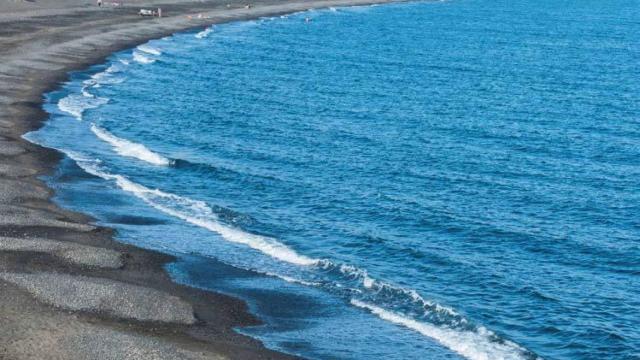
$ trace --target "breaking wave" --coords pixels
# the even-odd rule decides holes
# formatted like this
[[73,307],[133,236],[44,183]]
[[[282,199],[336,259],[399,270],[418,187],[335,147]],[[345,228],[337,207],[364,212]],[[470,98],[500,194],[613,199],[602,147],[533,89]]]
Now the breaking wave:
[[298,253],[272,238],[249,233],[220,223],[216,214],[206,203],[169,193],[156,189],[151,189],[132,181],[121,175],[113,175],[99,168],[99,162],[87,159],[71,152],[67,154],[82,168],[89,173],[107,180],[115,181],[121,189],[130,193],[141,199],[151,206],[165,213],[217,233],[225,240],[235,243],[243,244],[281,261],[298,265],[311,265],[316,264],[317,260],[309,258]]
[[137,49],[145,53],[157,56],[159,56],[163,53],[161,51],[147,44],[142,44],[137,47]]
[[146,162],[151,164],[163,166],[168,166],[172,164],[172,161],[150,150],[142,144],[135,143],[125,139],[120,138],[92,123],[91,128],[92,132],[100,139],[110,144],[117,153],[123,156],[132,157]]
[[499,338],[492,332],[483,327],[479,327],[474,331],[461,331],[444,326],[436,326],[425,322],[421,322],[408,317],[353,298],[350,302],[354,306],[365,309],[384,320],[408,328],[437,341],[446,347],[464,357],[471,360],[492,360],[496,359],[509,360],[517,360],[535,357],[526,350],[513,342]]
[[407,289],[370,277],[366,270],[351,265],[335,263],[327,259],[315,259],[302,255],[271,237],[254,234],[222,223],[212,208],[204,202],[150,188],[134,182],[121,175],[115,175],[101,169],[101,161],[88,159],[72,152],[66,152],[82,169],[91,174],[115,183],[119,188],[132,194],[154,208],[167,214],[216,233],[227,241],[247,246],[282,262],[304,267],[308,279],[300,279],[296,277],[271,271],[254,270],[270,276],[275,276],[288,282],[321,288],[342,297],[354,306],[364,309],[384,320],[410,329],[437,341],[451,350],[470,360],[483,360],[502,359],[506,360],[539,359],[536,355],[480,325],[475,325],[453,309],[425,299],[414,290]]
[[195,35],[196,38],[201,39],[208,37],[211,32],[213,31],[213,27],[209,27],[204,30],[199,32]]
[[133,53],[133,60],[139,63],[144,64],[149,64],[155,62],[156,60],[151,58],[144,55],[141,52],[135,51]]
[[82,120],[83,112],[89,109],[96,108],[107,103],[110,99],[94,96],[84,90],[80,94],[71,94],[59,100],[57,105],[60,110],[71,115],[78,120]]

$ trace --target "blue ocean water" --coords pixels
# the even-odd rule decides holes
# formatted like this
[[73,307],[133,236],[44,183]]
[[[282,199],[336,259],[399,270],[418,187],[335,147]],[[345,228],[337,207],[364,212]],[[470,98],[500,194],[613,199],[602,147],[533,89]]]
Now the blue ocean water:
[[202,31],[176,34],[114,55],[106,63],[72,75],[66,86],[47,95],[46,109],[52,116],[42,129],[26,136],[35,142],[61,150],[68,155],[50,181],[62,205],[93,214],[100,223],[117,228],[119,240],[174,254],[180,259],[167,267],[177,281],[240,296],[267,322],[262,326],[240,330],[279,350],[318,359],[636,359],[640,357],[640,47],[640,7],[637,1],[520,1],[461,0],[331,9],[213,26]]

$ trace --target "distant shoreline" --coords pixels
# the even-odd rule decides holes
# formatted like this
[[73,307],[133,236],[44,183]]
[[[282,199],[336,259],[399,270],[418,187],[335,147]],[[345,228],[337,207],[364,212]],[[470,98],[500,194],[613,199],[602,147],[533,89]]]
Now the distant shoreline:
[[[129,0],[126,6],[98,8],[93,1],[64,0],[52,5],[20,1],[4,2],[0,5],[0,285],[0,318],[4,319],[0,333],[0,358],[20,359],[43,358],[76,359],[99,353],[102,358],[121,359],[133,354],[146,357],[203,359],[208,358],[286,359],[292,356],[265,349],[260,342],[234,332],[235,327],[259,324],[259,320],[249,313],[245,303],[229,296],[207,292],[175,284],[162,268],[172,257],[112,241],[113,230],[94,226],[90,217],[60,208],[50,200],[54,193],[39,177],[54,172],[61,157],[59,152],[32,144],[22,138],[25,133],[39,128],[48,117],[42,108],[43,94],[59,87],[71,71],[80,70],[104,61],[111,54],[173,33],[225,22],[243,20],[332,6],[351,6],[390,2],[375,0],[279,1],[251,1],[251,7],[219,1],[191,2],[178,0],[162,2]],[[163,18],[139,17],[138,8],[162,8]],[[148,297],[165,299],[159,304],[149,304]],[[131,303],[118,304],[125,298]]]

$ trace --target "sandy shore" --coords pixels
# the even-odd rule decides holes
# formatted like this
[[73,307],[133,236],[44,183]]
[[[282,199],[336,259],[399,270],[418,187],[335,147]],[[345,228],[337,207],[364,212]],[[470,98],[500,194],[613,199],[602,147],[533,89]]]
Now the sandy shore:
[[[175,0],[153,1],[124,0],[124,6],[98,8],[92,0],[5,0],[0,3],[0,325],[0,359],[177,359],[258,358],[283,359],[292,357],[265,349],[260,342],[233,332],[233,327],[259,324],[259,320],[250,314],[242,301],[223,295],[201,291],[172,283],[162,267],[171,257],[115,242],[112,230],[93,226],[89,217],[62,209],[49,201],[53,193],[38,177],[53,171],[61,155],[55,151],[39,147],[21,139],[23,134],[39,127],[47,116],[42,109],[43,93],[52,90],[67,78],[68,72],[101,62],[111,53],[178,31],[210,24],[304,10],[310,8],[383,2],[375,0],[328,0],[324,1],[268,0],[250,1],[253,7],[246,9],[243,3],[216,0],[186,1]],[[140,18],[136,11],[143,6],[162,7],[164,18]]]

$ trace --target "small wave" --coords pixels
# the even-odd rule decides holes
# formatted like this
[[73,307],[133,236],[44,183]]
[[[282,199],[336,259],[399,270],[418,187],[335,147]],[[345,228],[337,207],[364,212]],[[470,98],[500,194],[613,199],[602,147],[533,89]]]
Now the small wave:
[[296,265],[305,266],[304,273],[311,277],[305,279],[257,269],[253,269],[266,275],[277,277],[288,282],[326,289],[342,297],[356,307],[363,308],[384,320],[405,327],[437,341],[448,348],[466,358],[473,360],[503,359],[507,360],[538,359],[534,354],[514,343],[500,337],[483,326],[474,325],[454,310],[423,298],[415,290],[407,289],[375,279],[368,274],[366,270],[347,264],[337,264],[325,259],[314,259],[300,254],[273,238],[250,233],[221,223],[217,214],[204,202],[149,188],[136,183],[121,175],[113,175],[101,170],[99,161],[95,160],[82,159],[75,155],[69,154],[87,172],[107,180],[113,181],[123,190],[131,193],[156,209],[187,222],[219,234],[226,241],[242,244],[259,251],[277,260]]
[[317,287],[322,285],[322,283],[318,282],[312,282],[299,279],[288,276],[270,272],[262,272],[258,270],[255,271],[257,271],[264,274],[268,276],[276,277],[290,283],[294,283],[309,286]]
[[492,332],[483,327],[479,327],[476,331],[462,331],[418,321],[400,314],[386,310],[380,307],[354,299],[352,299],[351,304],[357,307],[365,309],[384,320],[409,328],[427,337],[434,339],[451,350],[470,360],[490,360],[494,359],[515,360],[528,359],[532,357],[527,351],[516,344],[507,340],[500,339]]
[[298,254],[292,249],[272,238],[249,233],[220,223],[217,216],[209,206],[204,202],[183,197],[156,189],[151,189],[129,180],[121,175],[113,175],[99,169],[94,161],[84,159],[76,154],[67,153],[82,168],[89,173],[107,180],[112,180],[123,190],[131,193],[153,207],[165,213],[219,234],[224,240],[235,243],[243,244],[281,261],[293,264],[306,266],[316,264],[317,260]]
[[84,86],[83,89],[83,95],[85,91],[87,86],[98,87],[102,84],[116,84],[120,83],[124,81],[124,79],[115,75],[123,70],[123,66],[126,66],[122,63],[118,62],[119,63],[112,63],[106,70],[94,74],[88,79],[83,81]]
[[200,32],[198,32],[195,36],[196,38],[201,39],[208,37],[209,35],[213,30],[213,28],[211,27],[209,27],[204,30]]
[[123,68],[121,67],[125,64],[119,63],[112,63],[105,71],[106,73],[110,73],[110,74],[122,71]]
[[141,51],[152,55],[159,56],[163,53],[159,50],[147,44],[142,44],[137,47],[137,49]]
[[171,165],[172,161],[150,150],[143,145],[132,142],[125,139],[119,138],[92,123],[91,128],[92,132],[102,140],[112,145],[117,153],[123,156],[132,157],[155,165],[166,166]]
[[317,263],[319,268],[331,274],[334,274],[352,283],[355,282],[355,288],[362,287],[358,292],[364,300],[369,300],[375,302],[385,301],[386,305],[398,308],[409,309],[413,312],[423,313],[427,313],[430,321],[435,323],[466,327],[469,325],[467,320],[453,309],[428,300],[419,295],[415,290],[407,289],[382,281],[372,278],[366,270],[351,265],[343,264],[335,264],[329,260],[323,259]]
[[133,60],[139,63],[144,64],[149,64],[154,62],[157,60],[147,57],[141,53],[137,51],[134,51],[133,54]]
[[86,86],[84,86],[81,90],[81,94],[85,97],[93,98],[95,96],[89,92],[88,91]]
[[110,99],[95,96],[84,90],[79,94],[71,94],[59,100],[57,105],[60,110],[71,115],[78,120],[82,120],[82,116],[85,110],[98,107],[107,103]]

